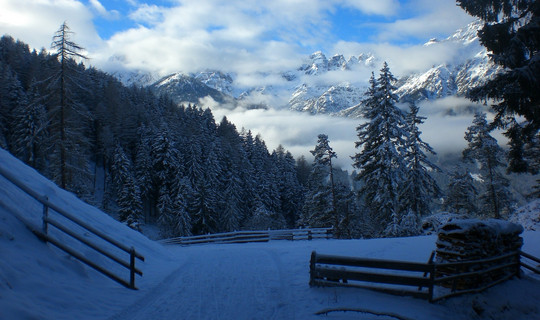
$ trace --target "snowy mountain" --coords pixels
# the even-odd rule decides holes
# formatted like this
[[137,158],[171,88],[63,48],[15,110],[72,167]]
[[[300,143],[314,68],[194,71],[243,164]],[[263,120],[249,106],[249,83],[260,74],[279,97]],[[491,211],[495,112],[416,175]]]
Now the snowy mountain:
[[120,81],[126,86],[130,86],[134,85],[139,87],[143,87],[148,86],[156,82],[159,78],[156,74],[149,72],[138,70],[133,71],[117,71],[110,73]]
[[398,80],[398,89],[396,93],[403,101],[417,101],[427,99],[431,100],[454,95],[463,96],[472,88],[481,85],[494,76],[499,70],[494,64],[489,61],[485,48],[481,46],[478,40],[477,33],[478,29],[482,27],[482,21],[475,21],[464,28],[459,30],[453,35],[441,41],[432,39],[423,46],[433,46],[456,45],[460,46],[460,58],[453,64],[441,64],[433,67],[423,73],[408,75]]
[[371,54],[362,54],[357,57],[356,56],[352,56],[347,59],[343,55],[337,54],[328,59],[326,57],[321,51],[317,51],[310,56],[298,70],[308,75],[319,75],[330,71],[343,70],[350,70],[360,64],[373,67],[374,65],[375,57]]
[[233,79],[231,75],[223,73],[219,71],[207,70],[208,71],[203,71],[195,74],[191,74],[192,77],[201,82],[207,86],[220,92],[227,95],[233,95]]
[[[199,74],[199,78],[180,73],[176,73],[162,78],[150,86],[159,94],[165,94],[170,96],[176,103],[190,103],[195,104],[199,103],[200,99],[210,96],[215,101],[219,103],[224,103],[230,100],[229,96],[223,92],[209,86],[208,84],[221,85],[227,81],[218,81],[212,74],[204,73]],[[221,89],[225,90],[226,86]]]
[[[370,53],[362,53],[358,55],[347,57],[337,54],[329,58],[320,50],[307,57],[295,70],[281,71],[271,75],[284,80],[282,85],[265,85],[247,88],[241,87],[234,81],[235,76],[216,70],[207,70],[192,74],[176,73],[165,77],[155,82],[151,86],[160,93],[170,94],[176,102],[199,103],[199,99],[210,95],[218,103],[229,102],[248,103],[249,106],[276,107],[284,107],[296,111],[314,114],[321,113],[350,117],[359,117],[359,111],[355,110],[363,99],[367,86],[368,78],[364,79],[367,73],[378,70],[383,59]],[[464,96],[468,90],[483,83],[494,76],[499,70],[488,58],[486,50],[478,42],[477,31],[482,25],[482,21],[476,21],[445,39],[431,39],[423,45],[443,51],[448,47],[457,48],[457,55],[450,61],[443,61],[422,72],[404,75],[398,79],[396,92],[403,102],[415,102],[438,99],[450,96]],[[143,72],[136,72],[129,74],[116,74],[125,84],[144,84],[156,77]]]
[[301,85],[292,95],[289,104],[291,110],[306,112],[313,114],[323,113],[330,114],[335,114],[339,112],[346,106],[354,105],[360,102],[364,95],[365,88],[359,88],[347,83],[342,83],[329,88],[323,87],[310,87],[305,84]]

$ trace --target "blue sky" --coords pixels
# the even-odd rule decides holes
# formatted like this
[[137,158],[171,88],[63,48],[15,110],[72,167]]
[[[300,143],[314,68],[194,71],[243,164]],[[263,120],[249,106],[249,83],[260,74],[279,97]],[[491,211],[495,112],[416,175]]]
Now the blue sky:
[[[433,37],[444,38],[473,20],[451,0],[272,0],[152,0],[1,0],[0,5],[0,32],[22,40],[37,49],[50,47],[50,38],[64,20],[76,34],[73,40],[87,48],[92,64],[105,70],[124,69],[135,69],[165,74],[178,71],[191,72],[203,69],[217,69],[245,76],[244,78],[259,81],[253,73],[285,70],[296,67],[310,53],[321,50],[328,56],[338,53],[348,56],[371,52],[396,66],[396,72],[407,72],[430,65],[440,52],[433,52],[431,59],[417,53],[424,43]],[[410,57],[410,61],[403,62],[404,57]]]

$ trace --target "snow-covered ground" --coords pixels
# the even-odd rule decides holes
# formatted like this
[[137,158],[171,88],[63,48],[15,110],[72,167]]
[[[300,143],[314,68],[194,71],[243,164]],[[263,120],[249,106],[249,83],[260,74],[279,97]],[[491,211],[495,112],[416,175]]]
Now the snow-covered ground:
[[[380,312],[393,313],[412,319],[540,319],[540,278],[526,271],[522,279],[513,279],[479,294],[466,295],[431,304],[424,300],[389,295],[360,289],[346,288],[309,288],[309,255],[313,249],[321,253],[426,262],[435,246],[435,236],[387,239],[355,240],[276,241],[264,243],[189,246],[162,246],[133,231],[96,209],[83,203],[72,195],[62,190],[0,149],[0,166],[7,169],[52,201],[126,244],[132,245],[145,256],[146,262],[136,262],[144,273],[143,277],[137,277],[136,284],[139,290],[133,291],[123,287],[50,245],[41,242],[14,216],[14,212],[39,226],[42,207],[0,176],[0,319],[217,319],[394,319],[350,312],[316,316],[315,312],[327,308],[360,308]],[[523,250],[540,257],[540,231],[526,231],[523,235],[525,243]],[[107,265],[118,273],[128,277],[128,272],[73,241],[73,245],[90,257]]]

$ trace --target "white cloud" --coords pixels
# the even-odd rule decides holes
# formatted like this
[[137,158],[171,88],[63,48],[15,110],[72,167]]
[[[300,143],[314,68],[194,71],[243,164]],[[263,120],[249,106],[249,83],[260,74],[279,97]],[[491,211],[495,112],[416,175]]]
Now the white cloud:
[[455,1],[441,0],[414,0],[407,4],[413,15],[407,18],[398,19],[390,23],[380,23],[377,26],[380,31],[376,38],[380,41],[384,41],[405,39],[412,37],[419,39],[429,40],[429,38],[443,34],[449,34],[475,20],[463,10],[456,5]]
[[39,49],[44,48],[49,49],[52,37],[65,20],[75,34],[72,40],[91,50],[101,46],[101,40],[95,30],[92,20],[92,14],[90,10],[78,1],[72,0],[2,0],[0,3],[0,29],[3,34],[8,34],[23,41],[28,44],[33,48]]
[[[318,134],[323,133],[329,136],[330,144],[338,156],[336,164],[346,170],[352,171],[352,161],[350,157],[360,151],[353,146],[357,140],[356,127],[365,121],[360,119],[333,117],[326,115],[312,115],[286,110],[268,109],[247,110],[242,108],[226,109],[210,101],[209,105],[218,123],[225,115],[235,125],[239,131],[243,128],[249,129],[255,134],[260,134],[270,151],[274,149],[281,144],[297,158],[302,154],[308,159],[313,159],[309,151],[313,149],[316,143]],[[469,106],[486,110],[486,106],[475,104],[464,98],[451,97],[433,101],[426,101],[419,104],[420,114],[427,117],[424,124],[420,125],[421,138],[433,147],[436,152],[443,157],[448,154],[460,155],[467,143],[464,139],[465,130],[472,124],[473,112],[464,113]],[[499,144],[506,145],[507,139],[498,131],[492,134],[499,140]],[[448,109],[464,112],[456,117],[448,115]],[[493,116],[488,113],[488,118]]]
[[395,15],[398,11],[400,7],[399,1],[395,0],[379,0],[375,1],[371,0],[343,0],[344,4],[359,10],[367,14],[371,14],[387,16]]
[[273,109],[265,110],[260,109],[254,110],[246,110],[239,107],[233,111],[216,107],[212,111],[218,123],[224,115],[236,125],[239,131],[243,128],[249,129],[255,134],[260,134],[270,151],[276,148],[281,144],[296,157],[303,155],[308,159],[312,157],[309,150],[313,150],[316,143],[318,134],[323,133],[328,134],[331,145],[338,155],[336,164],[350,170],[352,162],[349,157],[354,154],[354,142],[356,135],[355,127],[361,122],[357,120],[319,115],[314,116],[286,110],[277,110]]
[[92,8],[101,16],[107,19],[111,19],[111,20],[119,18],[120,15],[118,11],[114,10],[109,11],[103,6],[99,0],[89,0],[89,2]]
[[162,21],[164,13],[166,9],[159,7],[155,5],[150,5],[144,4],[138,8],[133,12],[129,14],[129,18],[139,23],[150,25],[156,25]]
[[[236,125],[238,130],[242,128],[250,129],[255,134],[260,134],[270,150],[275,149],[280,143],[296,157],[303,155],[309,159],[313,159],[308,150],[313,150],[316,143],[318,134],[324,133],[329,136],[330,144],[338,156],[336,164],[344,169],[352,171],[352,161],[350,157],[360,151],[353,146],[357,139],[356,127],[365,120],[334,117],[323,115],[311,115],[285,110],[247,110],[239,108],[233,110],[221,108],[213,104],[212,111],[218,123],[224,115]],[[420,128],[422,132],[422,139],[430,144],[436,152],[443,155],[449,153],[458,154],[466,147],[466,142],[463,138],[467,127],[472,124],[473,115],[447,116],[442,113],[430,114],[425,122]],[[421,112],[428,106],[423,105]],[[433,108],[443,108],[441,105]]]

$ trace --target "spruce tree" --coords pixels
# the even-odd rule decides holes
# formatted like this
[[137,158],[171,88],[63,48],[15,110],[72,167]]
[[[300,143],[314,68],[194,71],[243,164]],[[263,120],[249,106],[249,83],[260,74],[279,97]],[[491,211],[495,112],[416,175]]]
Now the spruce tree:
[[[336,206],[336,195],[332,159],[338,157],[330,146],[328,136],[325,134],[319,134],[317,143],[314,149],[310,151],[314,156],[312,173],[312,177],[317,179],[320,181],[313,181],[313,183],[321,184],[312,190],[319,193],[319,190],[328,189],[325,193],[329,193],[329,204],[327,208],[321,208],[317,211],[319,216],[314,216],[315,212],[312,215],[312,219],[314,218],[318,221],[332,221],[331,224],[334,228],[334,232],[339,238],[339,218]],[[328,228],[330,225],[326,225]]]
[[423,123],[426,118],[418,115],[419,108],[414,104],[410,106],[410,111],[406,118],[409,136],[406,142],[405,160],[407,168],[406,180],[400,194],[401,212],[412,212],[419,216],[430,214],[430,205],[433,199],[441,195],[441,190],[429,172],[440,171],[440,169],[429,160],[427,154],[436,154],[430,146],[420,138],[421,132],[417,126]]
[[132,228],[138,230],[141,223],[142,211],[142,202],[140,196],[140,191],[134,175],[133,165],[126,155],[123,148],[118,143],[114,153],[111,171],[112,171],[113,181],[116,189],[118,209],[120,220]]
[[374,228],[379,232],[383,231],[394,215],[400,215],[399,194],[407,175],[406,166],[404,156],[408,134],[407,125],[404,114],[396,105],[398,99],[394,92],[396,88],[394,84],[396,80],[390,71],[388,65],[384,63],[379,78],[375,79],[373,74],[370,80],[370,87],[366,93],[367,98],[362,102],[362,115],[367,121],[357,127],[358,136],[359,140],[355,143],[355,147],[362,150],[352,158],[354,161],[353,166],[359,170],[355,179],[360,181],[362,185],[358,193],[363,199],[372,221],[376,224]]
[[504,71],[499,73],[485,84],[470,91],[468,95],[473,101],[495,101],[492,107],[496,113],[494,123],[497,127],[508,130],[505,133],[510,140],[510,153],[509,170],[517,172],[536,171],[527,160],[527,145],[531,145],[539,137],[540,123],[540,78],[540,42],[539,38],[540,30],[540,2],[536,0],[457,0],[457,4],[471,15],[482,19],[484,26],[478,33],[481,44],[486,47],[490,58],[494,63],[502,67]]
[[16,155],[26,163],[36,169],[41,170],[45,169],[45,158],[47,139],[47,120],[46,109],[42,102],[38,92],[36,86],[32,84],[28,98],[27,103],[23,104],[18,104],[13,113],[14,123],[13,144],[14,154]]
[[469,216],[476,215],[478,210],[476,203],[477,203],[477,197],[478,193],[474,184],[473,178],[468,170],[461,172],[457,168],[450,176],[450,181],[447,188],[446,196],[444,202],[444,209],[459,214],[465,214]]
[[503,161],[505,154],[501,147],[498,145],[497,140],[490,135],[491,129],[487,122],[485,113],[476,113],[472,125],[466,130],[465,139],[468,143],[467,147],[463,152],[463,158],[468,161],[475,162],[479,165],[481,174],[484,181],[485,190],[480,196],[483,203],[486,215],[501,219],[502,213],[507,213],[511,210],[512,198],[508,189],[509,181],[499,171],[498,167],[505,165]]
[[276,175],[276,181],[278,188],[281,214],[285,217],[288,227],[293,228],[295,225],[298,218],[298,213],[303,203],[303,189],[298,180],[295,164],[295,161],[291,153],[285,150],[280,144],[277,149],[271,154],[277,167]]

